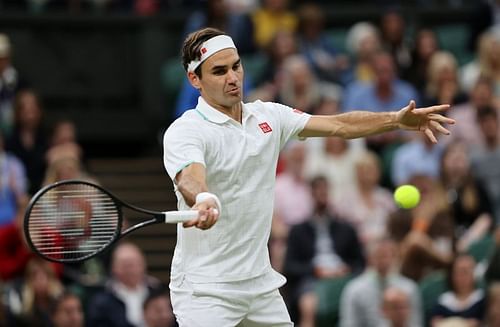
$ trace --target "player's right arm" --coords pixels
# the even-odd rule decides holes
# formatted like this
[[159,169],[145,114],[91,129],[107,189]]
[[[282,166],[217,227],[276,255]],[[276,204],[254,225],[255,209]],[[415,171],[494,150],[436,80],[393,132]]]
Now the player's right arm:
[[208,229],[216,223],[219,215],[220,208],[214,197],[200,197],[200,194],[208,194],[208,188],[206,182],[206,174],[205,167],[199,163],[192,163],[183,169],[176,175],[175,180],[178,189],[187,204],[200,212],[198,217],[183,224],[184,227],[190,227],[194,226],[201,229]]

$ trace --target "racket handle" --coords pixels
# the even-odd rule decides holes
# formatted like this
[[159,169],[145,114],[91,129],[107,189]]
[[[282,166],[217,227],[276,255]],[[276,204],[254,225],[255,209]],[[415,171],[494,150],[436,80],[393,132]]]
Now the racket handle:
[[198,211],[196,210],[186,210],[184,211],[172,211],[164,212],[165,216],[165,223],[176,223],[188,221],[194,219],[198,217]]

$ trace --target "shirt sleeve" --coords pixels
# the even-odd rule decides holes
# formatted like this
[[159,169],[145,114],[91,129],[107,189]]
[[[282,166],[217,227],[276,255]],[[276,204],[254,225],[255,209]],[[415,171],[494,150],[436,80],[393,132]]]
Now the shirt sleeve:
[[163,142],[164,157],[163,157],[165,169],[173,182],[177,174],[192,163],[199,163],[205,165],[204,153],[205,151],[205,145],[201,136],[195,128],[195,124],[183,121],[176,121],[168,128],[164,135]]
[[311,116],[310,114],[301,111],[281,104],[275,103],[270,103],[272,111],[278,118],[281,129],[280,130],[280,149],[287,143],[287,141],[293,138],[298,138],[298,134],[304,129]]

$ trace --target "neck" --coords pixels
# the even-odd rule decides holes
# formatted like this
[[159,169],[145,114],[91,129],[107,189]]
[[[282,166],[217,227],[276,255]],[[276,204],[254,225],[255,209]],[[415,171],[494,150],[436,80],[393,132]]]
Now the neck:
[[242,106],[241,102],[239,102],[229,107],[224,106],[212,103],[211,104],[208,100],[207,103],[211,105],[214,108],[224,114],[228,116],[239,123],[243,122],[242,121]]

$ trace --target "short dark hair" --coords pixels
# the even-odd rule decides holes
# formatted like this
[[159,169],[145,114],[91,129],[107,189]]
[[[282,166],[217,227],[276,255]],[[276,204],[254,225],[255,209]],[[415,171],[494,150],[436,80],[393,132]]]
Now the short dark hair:
[[485,106],[477,108],[476,114],[477,120],[479,122],[480,122],[487,118],[492,118],[496,120],[498,120],[498,114],[496,110],[496,109],[491,106]]
[[159,298],[166,298],[169,302],[170,304],[170,298],[168,293],[161,287],[162,288],[155,289],[150,292],[146,298],[143,303],[143,310],[146,310],[150,303],[155,300]]
[[[194,60],[199,60],[201,56],[200,51],[202,44],[206,41],[216,36],[223,35],[227,35],[222,31],[215,28],[204,28],[189,34],[184,41],[181,52],[182,64],[185,71],[187,71],[189,63]],[[201,78],[201,64],[194,71],[197,76]]]

